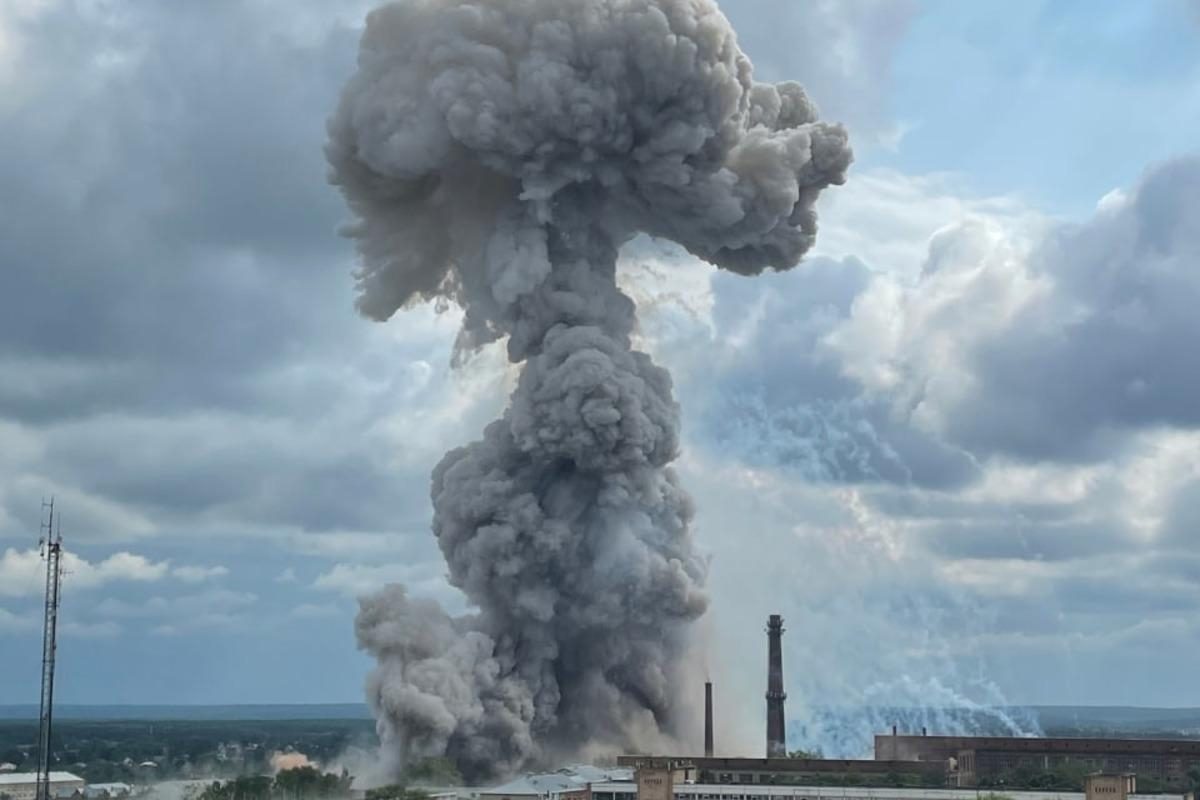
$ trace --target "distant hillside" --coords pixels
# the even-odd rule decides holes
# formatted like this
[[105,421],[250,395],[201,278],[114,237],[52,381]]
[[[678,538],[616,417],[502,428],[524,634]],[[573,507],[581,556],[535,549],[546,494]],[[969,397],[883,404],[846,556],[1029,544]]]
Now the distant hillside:
[[[364,704],[284,704],[278,705],[61,705],[55,706],[55,718],[62,720],[74,719],[83,720],[263,720],[352,719],[369,719],[371,715]],[[38,719],[37,705],[0,705],[0,719],[15,720]]]

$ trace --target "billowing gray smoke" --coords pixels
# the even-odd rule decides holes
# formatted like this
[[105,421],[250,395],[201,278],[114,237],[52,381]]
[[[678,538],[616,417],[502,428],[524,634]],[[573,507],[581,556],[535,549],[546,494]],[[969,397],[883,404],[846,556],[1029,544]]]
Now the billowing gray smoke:
[[639,231],[672,239],[710,263],[748,275],[793,266],[814,241],[814,202],[822,188],[842,181],[851,157],[843,128],[822,123],[799,84],[758,85],[727,21],[710,0],[415,0],[381,7],[368,17],[357,68],[331,121],[327,154],[335,181],[357,218],[351,230],[361,256],[359,309],[379,321],[413,302],[450,299],[466,310],[458,353],[506,337],[509,359],[524,366],[509,408],[475,443],[447,454],[432,475],[433,528],[455,584],[479,612],[459,619],[395,586],[362,600],[356,628],[361,645],[379,660],[368,687],[386,752],[397,766],[413,757],[446,754],[473,780],[514,771],[530,761],[602,747],[649,747],[677,731],[681,703],[675,673],[683,666],[690,624],[706,611],[705,566],[689,535],[692,505],[669,466],[678,453],[678,411],[668,374],[631,345],[636,309],[614,280],[619,247]]

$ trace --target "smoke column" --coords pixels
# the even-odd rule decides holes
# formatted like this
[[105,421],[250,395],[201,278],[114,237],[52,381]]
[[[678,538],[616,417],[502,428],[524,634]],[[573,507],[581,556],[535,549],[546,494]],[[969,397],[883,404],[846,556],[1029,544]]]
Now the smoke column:
[[842,182],[851,157],[843,127],[823,123],[798,83],[758,84],[727,20],[710,0],[416,0],[383,6],[369,14],[354,74],[330,123],[326,158],[355,219],[349,230],[360,255],[358,309],[369,318],[385,320],[402,307],[429,300],[458,303],[465,311],[456,354],[505,338],[509,360],[524,365],[508,408],[475,442],[447,454],[432,474],[433,528],[454,584],[478,612],[460,619],[394,585],[361,600],[356,626],[359,643],[379,661],[367,684],[390,770],[415,757],[446,754],[473,780],[511,773],[530,762],[607,748],[648,748],[677,733],[685,689],[673,678],[686,664],[689,624],[705,613],[705,565],[688,533],[693,507],[669,465],[678,453],[679,416],[669,374],[631,346],[636,309],[615,281],[618,248],[639,231],[673,240],[714,265],[747,275],[793,266],[813,243],[820,189]]

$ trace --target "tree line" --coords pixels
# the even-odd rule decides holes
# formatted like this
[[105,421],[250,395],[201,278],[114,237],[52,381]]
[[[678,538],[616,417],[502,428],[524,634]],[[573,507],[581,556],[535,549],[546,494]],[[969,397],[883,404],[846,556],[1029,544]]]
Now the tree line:
[[332,800],[350,797],[352,779],[348,772],[326,773],[312,766],[303,766],[280,771],[276,776],[244,776],[226,781],[215,781],[208,785],[196,796],[195,800]]

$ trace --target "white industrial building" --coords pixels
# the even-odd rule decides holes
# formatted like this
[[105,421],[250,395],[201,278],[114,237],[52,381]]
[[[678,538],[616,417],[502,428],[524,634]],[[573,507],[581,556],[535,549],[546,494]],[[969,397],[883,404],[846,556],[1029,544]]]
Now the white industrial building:
[[[0,773],[0,795],[6,795],[13,800],[34,800],[37,793],[37,773]],[[84,789],[86,781],[72,773],[52,771],[49,775],[49,788],[51,797],[69,796]]]

